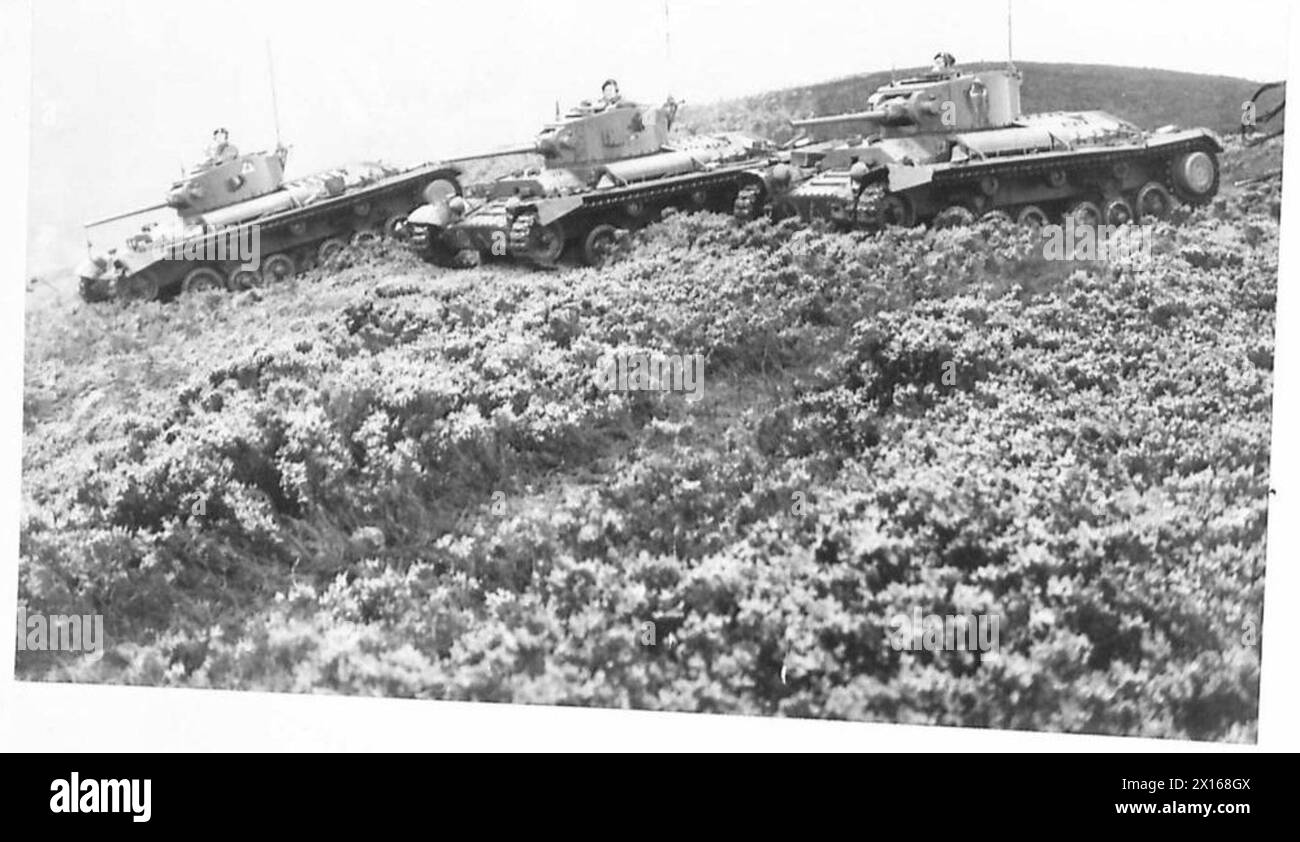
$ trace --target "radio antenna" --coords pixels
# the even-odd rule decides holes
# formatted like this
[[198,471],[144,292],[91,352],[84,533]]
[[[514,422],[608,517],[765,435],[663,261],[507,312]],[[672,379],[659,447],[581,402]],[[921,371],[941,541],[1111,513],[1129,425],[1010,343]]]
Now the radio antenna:
[[663,4],[664,24],[665,46],[665,77],[668,81],[668,86],[669,90],[668,95],[671,99],[673,84],[673,70],[671,46],[671,29],[670,6],[669,0],[664,0]]
[[281,140],[279,116],[273,63],[273,59],[270,39],[268,38],[266,42],[268,74],[269,76],[273,115],[276,143],[277,149],[283,148]]
[[1008,54],[1008,64],[1011,69],[1015,70],[1015,65],[1013,57],[1013,0],[1007,0],[1007,32]]

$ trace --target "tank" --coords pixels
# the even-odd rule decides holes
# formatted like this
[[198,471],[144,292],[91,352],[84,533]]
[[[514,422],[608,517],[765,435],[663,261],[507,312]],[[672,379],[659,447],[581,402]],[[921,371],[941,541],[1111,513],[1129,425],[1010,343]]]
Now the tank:
[[172,209],[178,217],[169,224],[149,224],[118,246],[91,255],[77,267],[83,299],[93,302],[111,299],[150,300],[199,289],[247,289],[282,280],[328,259],[346,246],[404,234],[407,214],[416,206],[461,192],[459,168],[445,162],[401,170],[378,162],[355,163],[286,182],[284,169],[289,151],[281,146],[274,151],[246,154],[221,164],[197,169],[171,187],[162,203],[88,223],[86,229],[151,211]]
[[836,227],[868,230],[896,226],[964,224],[982,218],[1002,218],[1036,226],[1072,217],[1077,223],[1119,225],[1138,218],[1166,216],[1178,202],[1200,204],[1211,200],[1219,188],[1220,139],[1209,129],[1144,131],[1123,119],[1098,111],[1021,114],[1021,74],[1015,67],[966,73],[953,66],[937,66],[927,73],[891,82],[872,93],[865,111],[793,121],[798,134],[766,166],[754,169],[733,210],[744,221],[766,214],[778,219],[796,216],[807,222],[822,220]]
[[412,212],[409,219],[410,242],[427,260],[449,266],[471,266],[491,258],[507,258],[538,266],[553,266],[569,248],[587,265],[603,264],[623,233],[654,221],[665,208],[730,212],[751,168],[769,160],[776,150],[769,142],[739,132],[669,138],[678,104],[671,99],[662,106],[646,106],[623,100],[594,106],[586,102],[544,127],[534,142],[492,154],[531,152],[542,157],[541,165],[467,188],[464,195],[447,195]]

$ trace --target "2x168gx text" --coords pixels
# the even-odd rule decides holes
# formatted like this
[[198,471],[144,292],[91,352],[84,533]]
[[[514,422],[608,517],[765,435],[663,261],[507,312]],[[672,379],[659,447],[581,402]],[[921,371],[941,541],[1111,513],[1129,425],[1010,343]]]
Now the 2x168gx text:
[[1237,779],[1216,779],[1210,778],[1202,779],[1192,778],[1192,790],[1250,790],[1250,779],[1243,778]]

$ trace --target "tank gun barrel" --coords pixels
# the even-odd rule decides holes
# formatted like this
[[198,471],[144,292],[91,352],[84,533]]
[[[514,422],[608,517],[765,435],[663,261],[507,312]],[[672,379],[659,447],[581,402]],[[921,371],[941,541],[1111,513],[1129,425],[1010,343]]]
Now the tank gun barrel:
[[889,116],[888,112],[881,110],[871,110],[860,112],[803,119],[790,121],[795,128],[809,128],[853,122],[881,122]]
[[853,124],[863,124],[896,126],[913,125],[920,123],[924,118],[938,113],[938,108],[931,102],[918,103],[891,101],[877,108],[860,112],[791,121],[795,128],[813,128],[832,125]]
[[171,207],[171,203],[163,202],[158,204],[151,206],[122,213],[96,220],[84,223],[84,227],[88,228],[127,218],[148,212],[159,210]]
[[466,162],[523,154],[539,154],[538,144],[532,140],[524,144],[506,147],[444,159],[440,162],[450,164]]

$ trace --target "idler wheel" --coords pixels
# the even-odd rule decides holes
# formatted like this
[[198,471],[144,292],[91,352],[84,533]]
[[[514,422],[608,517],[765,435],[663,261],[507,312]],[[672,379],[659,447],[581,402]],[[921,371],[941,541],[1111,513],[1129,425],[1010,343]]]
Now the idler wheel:
[[316,254],[319,263],[323,264],[335,257],[345,249],[347,245],[342,239],[336,238],[328,238],[318,246]]
[[597,267],[603,266],[609,261],[618,245],[619,235],[618,229],[608,224],[601,224],[592,229],[584,239],[582,253],[584,261],[588,266]]
[[1122,198],[1113,198],[1106,202],[1102,212],[1105,224],[1112,226],[1121,226],[1134,221],[1134,213],[1128,202]]
[[1064,216],[1068,220],[1072,219],[1076,226],[1096,227],[1102,224],[1104,218],[1101,210],[1096,203],[1084,200],[1073,204]]
[[1195,150],[1182,155],[1173,162],[1171,173],[1175,188],[1180,198],[1192,203],[1202,203],[1217,193],[1219,182],[1219,171],[1217,159],[1212,155],[1202,150]]
[[296,266],[294,260],[288,255],[280,253],[268,256],[262,261],[261,278],[263,283],[276,283],[291,277],[296,273]]
[[1152,181],[1142,186],[1136,194],[1134,202],[1135,212],[1139,220],[1149,216],[1158,219],[1165,219],[1173,209],[1174,201],[1168,190],[1160,183]]
[[976,217],[970,209],[962,205],[953,205],[946,208],[937,214],[933,222],[934,227],[940,229],[947,228],[966,227],[975,223]]
[[223,290],[226,285],[225,279],[222,274],[212,267],[198,267],[191,270],[182,281],[182,289],[187,294],[206,291]]
[[1050,223],[1050,218],[1046,212],[1039,206],[1030,204],[1023,207],[1019,212],[1016,219],[1018,225],[1030,228],[1042,228]]
[[915,225],[915,212],[911,202],[904,196],[894,194],[884,197],[881,201],[877,215],[877,222],[882,227],[896,226],[909,228]]
[[456,182],[446,179],[437,179],[432,181],[420,192],[424,204],[437,204],[448,200],[454,196],[460,195],[461,190]]

